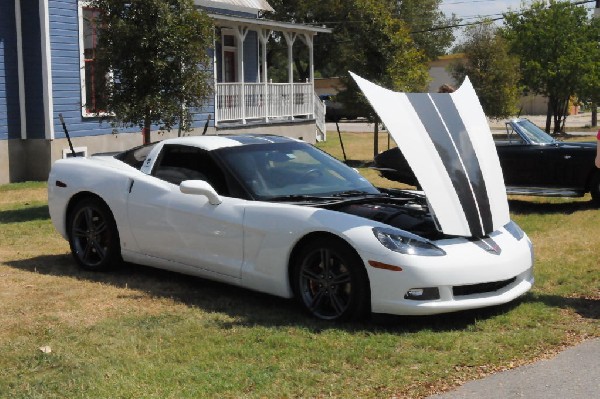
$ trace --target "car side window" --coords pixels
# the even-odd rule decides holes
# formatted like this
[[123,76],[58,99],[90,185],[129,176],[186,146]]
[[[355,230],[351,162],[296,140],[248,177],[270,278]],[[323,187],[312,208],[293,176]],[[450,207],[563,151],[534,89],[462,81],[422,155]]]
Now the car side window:
[[186,180],[203,180],[208,182],[220,195],[228,195],[227,184],[223,172],[207,151],[199,148],[189,146],[169,144],[164,146],[158,159],[157,164],[152,172],[153,176],[177,185]]

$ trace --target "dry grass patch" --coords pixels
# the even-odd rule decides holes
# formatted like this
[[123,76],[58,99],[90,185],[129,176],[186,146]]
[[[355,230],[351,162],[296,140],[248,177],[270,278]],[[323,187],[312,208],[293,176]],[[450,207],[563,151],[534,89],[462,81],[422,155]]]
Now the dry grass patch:
[[[565,201],[514,198],[510,201],[514,217],[533,238],[537,253],[535,290],[520,300],[506,306],[432,317],[405,317],[379,316],[363,323],[334,324],[316,321],[304,315],[291,301],[173,273],[128,264],[112,273],[90,273],[77,268],[68,251],[68,244],[53,230],[44,200],[45,184],[0,186],[0,380],[0,397],[23,398],[83,398],[142,397],[147,398],[258,397],[422,397],[498,370],[514,367],[548,355],[590,336],[598,336],[599,302],[596,291],[600,284],[596,260],[600,258],[598,211],[589,207],[589,200]],[[347,146],[369,152],[365,143]],[[40,352],[42,346],[50,346],[51,353]]]
[[37,183],[28,182],[30,183],[23,183],[8,185],[0,185],[0,206],[4,206],[12,204],[17,204],[28,205],[28,203],[45,203],[47,199],[47,189],[45,185],[41,185]]

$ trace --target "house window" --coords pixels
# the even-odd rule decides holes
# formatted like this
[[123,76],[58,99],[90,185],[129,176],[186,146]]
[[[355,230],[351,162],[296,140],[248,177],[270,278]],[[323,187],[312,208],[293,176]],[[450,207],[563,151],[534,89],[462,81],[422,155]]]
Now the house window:
[[98,67],[96,56],[96,48],[98,40],[96,22],[99,14],[98,10],[86,6],[84,2],[79,2],[80,30],[80,46],[81,50],[80,55],[81,72],[80,74],[81,80],[82,116],[95,116],[104,112],[106,109],[101,90],[107,78],[107,74]]
[[222,36],[222,70],[223,82],[236,82],[237,80],[236,66],[237,50],[235,36],[224,29]]

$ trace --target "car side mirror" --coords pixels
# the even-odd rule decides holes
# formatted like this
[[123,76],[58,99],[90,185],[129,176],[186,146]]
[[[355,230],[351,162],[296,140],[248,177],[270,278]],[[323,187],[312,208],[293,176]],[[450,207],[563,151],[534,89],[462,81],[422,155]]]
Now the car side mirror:
[[208,200],[211,205],[219,205],[222,201],[219,195],[215,190],[210,184],[203,180],[185,180],[180,185],[180,191],[185,194],[200,195],[206,196]]

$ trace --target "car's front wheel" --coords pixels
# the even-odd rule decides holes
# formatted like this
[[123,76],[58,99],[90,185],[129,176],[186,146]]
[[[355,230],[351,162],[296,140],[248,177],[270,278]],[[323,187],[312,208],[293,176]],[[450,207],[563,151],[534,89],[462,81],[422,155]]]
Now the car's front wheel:
[[119,236],[115,221],[111,211],[105,203],[97,198],[90,197],[82,200],[75,205],[69,215],[68,222],[68,228],[69,242],[72,254],[79,265],[87,270],[102,271],[116,267],[121,261]]
[[292,287],[296,298],[308,312],[319,319],[328,320],[340,320],[359,319],[365,316],[370,309],[370,294],[368,277],[360,258],[350,246],[341,240],[332,237],[313,241],[303,246],[295,257],[292,269]]

